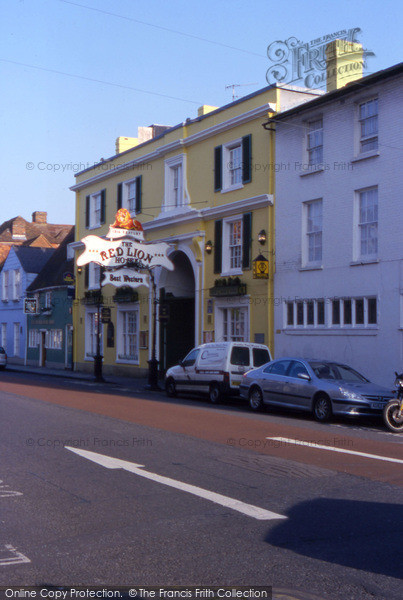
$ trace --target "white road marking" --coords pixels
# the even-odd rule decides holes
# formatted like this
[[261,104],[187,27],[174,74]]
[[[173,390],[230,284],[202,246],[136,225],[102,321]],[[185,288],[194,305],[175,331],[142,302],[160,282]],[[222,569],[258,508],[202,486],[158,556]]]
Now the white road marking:
[[242,513],[259,520],[287,519],[287,517],[222,495],[196,486],[191,485],[163,476],[157,474],[142,470],[144,466],[100,454],[93,452],[66,446],[65,448],[83,457],[107,468],[112,469],[123,469],[150,480],[184,491]]
[[374,459],[383,461],[396,463],[403,464],[403,460],[395,458],[383,456],[360,452],[338,448],[323,445],[312,442],[302,441],[293,439],[278,437],[268,437],[265,439],[272,440],[282,442],[284,443],[308,447],[325,450],[342,453],[360,456],[361,457]]
[[3,552],[0,548],[0,566],[4,566],[25,563],[29,563],[32,561],[23,554],[15,549],[12,545],[7,544],[3,547],[6,549],[6,553],[12,555],[5,558],[2,557]]
[[9,485],[5,484],[4,485],[2,480],[0,480],[0,490],[0,498],[7,497],[19,496],[24,495],[20,492],[11,490],[5,488],[9,488]]

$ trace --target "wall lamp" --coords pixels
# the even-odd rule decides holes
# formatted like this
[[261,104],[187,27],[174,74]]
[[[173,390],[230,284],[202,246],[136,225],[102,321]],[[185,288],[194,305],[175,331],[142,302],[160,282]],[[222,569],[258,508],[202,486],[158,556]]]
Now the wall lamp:
[[211,240],[210,240],[206,242],[205,246],[205,250],[207,254],[211,254],[213,246]]
[[78,267],[77,268],[77,273],[80,274],[82,273],[82,267],[80,266]]
[[265,230],[261,230],[258,234],[258,240],[261,245],[263,245],[265,244],[267,239],[266,232]]

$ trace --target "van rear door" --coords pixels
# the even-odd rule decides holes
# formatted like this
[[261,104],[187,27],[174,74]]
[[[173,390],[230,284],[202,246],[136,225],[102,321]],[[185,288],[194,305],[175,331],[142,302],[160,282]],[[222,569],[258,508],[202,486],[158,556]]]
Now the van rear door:
[[242,346],[234,345],[231,350],[230,363],[230,387],[233,388],[239,389],[243,374],[250,369],[251,362],[250,353],[250,348],[246,346]]

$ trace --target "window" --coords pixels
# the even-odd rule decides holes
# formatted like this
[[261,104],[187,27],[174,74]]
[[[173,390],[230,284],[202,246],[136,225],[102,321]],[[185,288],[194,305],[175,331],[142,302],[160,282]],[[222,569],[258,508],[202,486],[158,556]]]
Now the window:
[[106,192],[107,191],[103,190],[98,192],[91,195],[86,196],[86,228],[96,228],[100,226],[105,223],[105,214]]
[[118,354],[118,360],[126,362],[139,362],[139,354],[138,350],[139,346],[139,334],[138,327],[139,313],[138,308],[132,307],[124,310],[118,310],[117,321],[118,319],[118,334],[117,332],[118,346],[117,350]]
[[340,299],[336,299],[332,301],[332,324],[335,325],[340,325]]
[[305,203],[304,208],[306,217],[306,248],[303,248],[303,260],[304,264],[319,264],[322,260],[322,200],[316,200],[311,202]]
[[52,291],[51,293],[50,291],[45,293],[44,302],[44,307],[45,309],[49,309],[52,308]]
[[13,282],[13,299],[15,300],[19,300],[21,296],[21,272],[19,269],[15,269],[13,275],[14,273]]
[[377,150],[378,148],[378,99],[373,99],[359,105],[360,138],[360,152],[362,153]]
[[249,366],[250,364],[249,347],[234,346],[232,350],[231,355],[230,364],[237,366]]
[[1,323],[0,336],[0,344],[6,351],[7,349],[7,323]]
[[28,346],[31,348],[35,348],[39,346],[40,342],[40,333],[38,329],[30,329],[29,331],[28,342]]
[[9,299],[9,271],[3,271],[2,276],[2,300],[4,301],[8,301]]
[[374,188],[358,192],[359,199],[359,204],[358,209],[359,213],[358,222],[359,253],[357,258],[372,258],[377,256],[378,250],[378,188]]
[[229,302],[230,299],[215,299],[215,341],[222,341],[249,342],[249,306],[240,306],[234,301]]
[[16,357],[20,356],[20,323],[18,322],[19,323],[14,323],[14,334],[13,338],[14,344],[14,356]]
[[262,366],[262,365],[267,363],[270,361],[270,357],[269,353],[266,349],[262,348],[254,348],[252,349],[253,357],[253,364],[255,368]]
[[318,119],[308,123],[307,145],[308,161],[309,166],[318,166],[323,164],[323,119]]
[[269,373],[273,375],[277,375],[284,376],[287,372],[289,368],[291,361],[289,360],[281,360],[274,362],[269,365],[265,368],[263,372],[265,373]]
[[251,135],[236,139],[215,148],[214,157],[214,190],[225,192],[237,189],[242,188],[243,184],[251,182]]
[[[94,357],[97,353],[98,322],[98,314],[96,309],[87,309],[86,313],[85,322],[85,350],[86,358],[90,358]],[[100,349],[101,355],[103,352],[103,329],[101,324],[100,326]]]
[[309,378],[309,374],[306,368],[301,362],[297,361],[291,361],[291,366],[289,370],[288,377],[297,378],[302,374],[308,376]]
[[187,367],[192,366],[194,365],[199,354],[200,350],[196,349],[190,352],[181,363],[183,367]]
[[46,331],[45,343],[45,347],[49,349],[62,349],[63,333],[62,329],[53,329]]
[[323,299],[309,299],[305,300],[284,301],[284,320],[286,328],[305,327],[315,328],[316,326],[325,326],[325,304]]
[[244,269],[250,268],[251,254],[251,213],[229,217],[215,222],[214,253],[214,272],[223,275],[221,276],[241,275]]
[[185,207],[187,198],[185,192],[184,180],[185,164],[185,155],[181,155],[165,160],[165,186],[164,209],[166,211],[178,209]]
[[132,217],[141,212],[142,194],[142,177],[141,175],[133,179],[118,184],[117,189],[117,209],[126,208],[131,213]]
[[91,289],[99,289],[100,285],[100,281],[101,267],[96,263],[91,262],[88,266],[88,288]]

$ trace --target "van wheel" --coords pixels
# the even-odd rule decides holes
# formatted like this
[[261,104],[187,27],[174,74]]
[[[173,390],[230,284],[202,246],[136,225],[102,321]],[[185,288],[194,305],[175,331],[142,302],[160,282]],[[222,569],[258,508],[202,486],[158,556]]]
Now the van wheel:
[[249,392],[249,405],[250,409],[256,412],[262,410],[263,408],[263,398],[262,393],[259,388],[255,387]]
[[176,397],[177,395],[176,387],[175,382],[173,378],[168,378],[165,384],[165,388],[166,394],[169,397]]
[[209,392],[209,399],[212,404],[217,404],[221,401],[222,397],[222,394],[219,385],[216,383],[214,383],[210,385]]

